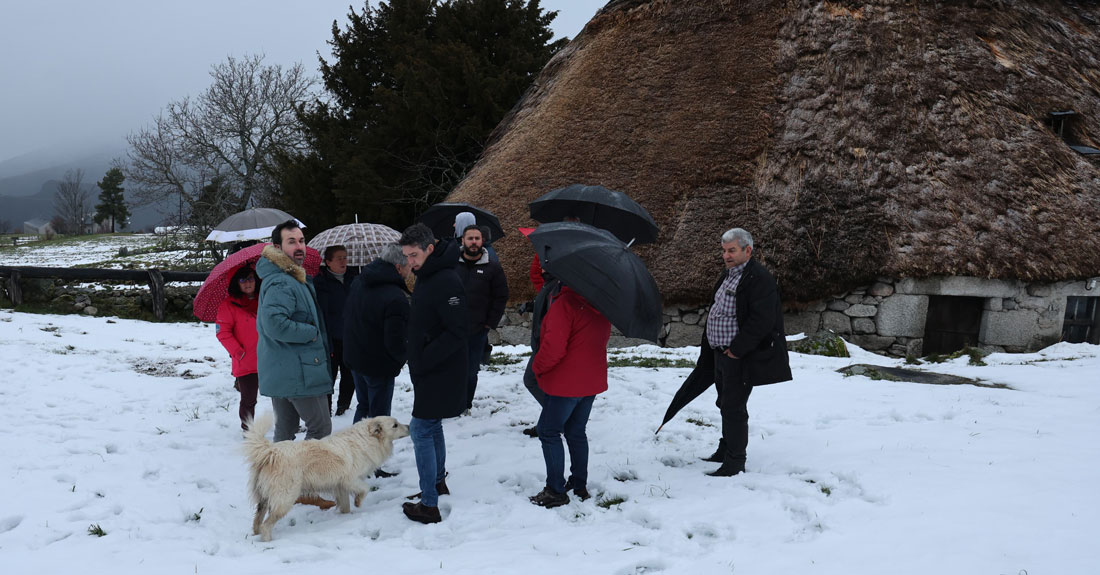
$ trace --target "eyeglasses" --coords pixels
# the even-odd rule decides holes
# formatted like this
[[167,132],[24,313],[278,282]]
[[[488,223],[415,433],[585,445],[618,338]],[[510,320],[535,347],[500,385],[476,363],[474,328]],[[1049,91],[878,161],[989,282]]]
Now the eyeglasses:
[[242,278],[238,279],[238,283],[254,282],[256,279],[255,275]]

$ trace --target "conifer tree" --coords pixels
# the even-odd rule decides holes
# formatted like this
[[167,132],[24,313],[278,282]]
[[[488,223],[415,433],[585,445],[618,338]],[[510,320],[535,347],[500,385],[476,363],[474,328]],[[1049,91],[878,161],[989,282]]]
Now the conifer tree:
[[122,184],[125,178],[121,168],[115,167],[107,171],[103,179],[96,184],[100,189],[99,202],[96,206],[96,213],[93,219],[98,224],[109,219],[111,223],[111,233],[116,232],[116,227],[121,228],[126,227],[131,214],[124,197],[124,191]]

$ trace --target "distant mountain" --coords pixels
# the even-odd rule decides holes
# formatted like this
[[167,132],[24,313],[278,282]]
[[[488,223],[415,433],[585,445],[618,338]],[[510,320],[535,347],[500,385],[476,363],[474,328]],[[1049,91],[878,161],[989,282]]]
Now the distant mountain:
[[[84,184],[90,188],[88,209],[93,212],[98,199],[99,188],[94,185],[104,176],[115,158],[125,156],[125,148],[107,145],[89,147],[50,148],[36,151],[0,162],[0,220],[8,221],[13,229],[22,229],[23,222],[38,218],[49,220],[54,216],[53,200],[59,183],[68,169],[84,169]],[[137,230],[160,224],[165,219],[156,208],[148,207],[137,209],[130,207],[133,214],[129,228]]]

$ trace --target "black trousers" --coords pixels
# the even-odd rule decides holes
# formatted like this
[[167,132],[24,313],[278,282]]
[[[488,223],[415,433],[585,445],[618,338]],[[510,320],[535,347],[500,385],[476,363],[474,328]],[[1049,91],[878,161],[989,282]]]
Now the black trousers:
[[[355,389],[353,377],[350,370],[343,361],[343,343],[341,339],[331,339],[333,355],[330,365],[331,376],[335,385],[337,374],[339,374],[339,386],[337,402],[337,407],[346,409],[350,407],[350,403],[355,393]],[[331,410],[331,396],[329,396],[329,406]]]
[[748,439],[748,419],[747,402],[752,390],[752,386],[744,384],[742,360],[730,358],[719,350],[715,350],[715,379],[718,392],[718,404],[722,418],[722,437],[726,447],[725,462],[745,464]]

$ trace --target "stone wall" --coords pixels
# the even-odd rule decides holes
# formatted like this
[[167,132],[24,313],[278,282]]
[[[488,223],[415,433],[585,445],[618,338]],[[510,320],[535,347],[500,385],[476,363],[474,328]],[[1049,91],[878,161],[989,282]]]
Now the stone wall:
[[[24,278],[21,282],[24,305],[55,313],[81,313],[94,316],[114,316],[122,318],[153,320],[152,296],[146,284],[127,284],[113,285],[101,283],[99,288],[58,279]],[[175,286],[169,283],[165,288],[165,321],[197,321],[192,314],[192,302],[199,286]],[[10,302],[5,287],[4,296]]]
[[1025,352],[1034,351],[1060,341],[1067,296],[1100,296],[1100,289],[1089,290],[1085,280],[1047,284],[965,277],[937,277],[924,279],[903,279],[879,278],[875,283],[813,303],[804,309],[785,315],[785,328],[788,334],[813,333],[819,330],[829,330],[870,351],[893,356],[922,356],[923,337],[930,296],[959,296],[984,298],[978,346],[991,351]]
[[[785,314],[784,322],[787,335],[828,330],[865,349],[882,355],[923,357],[923,339],[930,295],[980,297],[985,299],[979,335],[979,347],[992,351],[1025,352],[1034,351],[1060,341],[1067,296],[1100,296],[1100,285],[1089,291],[1085,280],[1044,284],[968,277],[945,277],[918,279],[881,277],[871,284],[804,305]],[[664,327],[661,344],[670,347],[699,345],[710,306],[669,306],[664,309]],[[508,309],[499,329],[489,335],[492,344],[529,345],[531,315],[514,307]],[[637,345],[648,342],[624,338],[614,329],[610,347]]]

